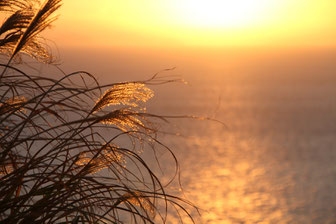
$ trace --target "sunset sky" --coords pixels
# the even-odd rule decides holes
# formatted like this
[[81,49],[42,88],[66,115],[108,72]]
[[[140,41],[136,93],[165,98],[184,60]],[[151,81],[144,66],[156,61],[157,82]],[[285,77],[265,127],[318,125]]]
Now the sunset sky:
[[65,1],[59,12],[60,16],[54,27],[47,36],[61,45],[82,46],[92,47],[99,46],[130,47],[167,46],[257,46],[323,46],[327,47],[336,46],[336,18],[335,14],[336,0],[237,0],[233,1],[225,0],[171,0],[167,1],[149,0],[138,1],[134,0],[125,0],[121,1],[111,0],[102,0],[96,1],[86,0]]

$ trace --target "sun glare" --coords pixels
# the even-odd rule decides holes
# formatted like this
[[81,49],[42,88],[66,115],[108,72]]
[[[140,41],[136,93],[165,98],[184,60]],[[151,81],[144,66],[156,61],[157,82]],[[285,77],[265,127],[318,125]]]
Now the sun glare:
[[272,8],[272,0],[180,0],[177,6],[182,17],[181,19],[186,21],[190,25],[194,26],[211,27],[244,27],[255,24],[255,23],[264,19],[266,14],[268,14],[270,9]]
[[[129,0],[100,0],[98,5],[91,0],[73,0],[65,2],[61,18],[57,21],[57,29],[53,29],[49,32],[57,31],[57,41],[74,45],[82,45],[86,40],[86,45],[93,43],[98,46],[107,44],[113,46],[156,46],[188,45],[197,46],[239,46],[262,45],[336,45],[335,16],[336,0],[330,0],[167,0],[145,0],[141,1]],[[78,24],[74,28],[71,24]]]

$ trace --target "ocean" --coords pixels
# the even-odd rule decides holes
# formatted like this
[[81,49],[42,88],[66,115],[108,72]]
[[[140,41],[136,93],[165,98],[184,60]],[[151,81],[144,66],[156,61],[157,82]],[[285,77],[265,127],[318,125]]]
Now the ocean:
[[[177,82],[156,86],[150,86],[155,92],[155,96],[149,103],[147,110],[160,115],[192,115],[209,119],[182,118],[170,119],[168,125],[161,127],[172,134],[159,134],[159,139],[173,150],[179,161],[181,186],[175,183],[168,188],[186,198],[200,208],[201,216],[193,209],[192,214],[198,223],[336,223],[336,215],[336,124],[336,50],[330,49],[232,49],[200,49],[143,50],[101,49],[64,49],[62,57],[64,71],[69,72],[75,70],[86,70],[96,75],[101,83],[134,80],[144,80],[165,69],[176,67],[172,70],[158,74],[166,79],[183,78],[187,83]],[[157,170],[163,182],[167,182],[174,168],[174,164],[163,151],[159,156],[164,171]],[[178,223],[178,216],[174,213],[168,213],[168,223]],[[186,224],[191,221],[185,218]]]

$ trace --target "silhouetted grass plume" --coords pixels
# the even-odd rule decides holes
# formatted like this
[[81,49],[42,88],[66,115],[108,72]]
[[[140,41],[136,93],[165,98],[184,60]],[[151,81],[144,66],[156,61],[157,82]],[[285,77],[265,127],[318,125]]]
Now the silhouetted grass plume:
[[[86,72],[75,72],[58,79],[51,78],[46,74],[42,76],[29,74],[12,63],[22,54],[26,54],[42,62],[50,62],[52,58],[50,52],[39,41],[39,34],[55,20],[53,14],[60,6],[61,0],[48,0],[41,4],[37,1],[9,0],[0,0],[0,10],[8,15],[0,28],[0,49],[2,55],[7,55],[6,61],[0,64],[1,70],[0,85],[0,223],[121,223],[125,220],[138,223],[166,222],[166,214],[168,209],[184,213],[191,217],[188,209],[193,207],[188,201],[173,195],[169,195],[160,181],[141,156],[142,148],[157,146],[165,147],[156,137],[157,129],[154,122],[166,118],[146,113],[142,106],[153,96],[153,92],[145,85],[151,82],[155,84],[166,81],[151,79],[144,82],[136,82],[114,83],[101,86],[92,75]],[[166,147],[175,161],[177,171],[178,164],[173,153]]]

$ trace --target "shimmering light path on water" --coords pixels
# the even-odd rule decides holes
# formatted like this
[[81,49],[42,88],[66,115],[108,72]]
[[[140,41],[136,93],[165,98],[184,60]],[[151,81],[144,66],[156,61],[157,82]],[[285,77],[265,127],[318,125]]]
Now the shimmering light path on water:
[[[64,66],[71,67],[70,71],[84,69],[94,73],[101,82],[109,82],[146,79],[162,69],[178,66],[176,70],[163,75],[180,75],[190,83],[186,85],[176,83],[150,87],[156,92],[147,109],[152,113],[174,115],[189,114],[212,117],[224,122],[228,129],[215,122],[183,119],[171,121],[172,126],[185,137],[179,137],[168,135],[160,136],[161,140],[175,152],[180,162],[181,170],[181,179],[185,196],[201,208],[201,217],[194,210],[193,215],[201,223],[313,223],[336,223],[336,194],[334,190],[336,186],[336,105],[335,50],[273,50],[247,49],[243,50],[235,49],[212,52],[199,51],[185,52],[158,52],[90,51],[77,49],[82,58],[71,57],[71,52],[65,55],[65,62],[72,61]],[[167,170],[172,169],[173,160],[167,160],[167,154],[158,154],[162,162],[162,169]],[[177,217],[169,214],[167,223],[177,223]],[[164,181],[172,176],[172,172],[160,176]]]
[[[336,221],[336,195],[333,190],[336,185],[336,140],[335,136],[336,106],[336,85],[332,84],[302,84],[298,83],[288,86],[268,83],[273,87],[252,85],[234,89],[222,99],[222,106],[216,113],[218,119],[225,120],[229,128],[227,129],[215,123],[187,121],[180,126],[187,127],[186,133],[189,137],[176,140],[173,147],[181,160],[182,180],[186,196],[202,208],[202,216],[198,219],[203,223],[332,223]],[[196,97],[193,103],[197,104],[197,99],[202,99],[201,95]],[[167,136],[166,142],[174,141]],[[203,93],[210,90],[203,89]],[[296,93],[292,96],[289,92]]]

